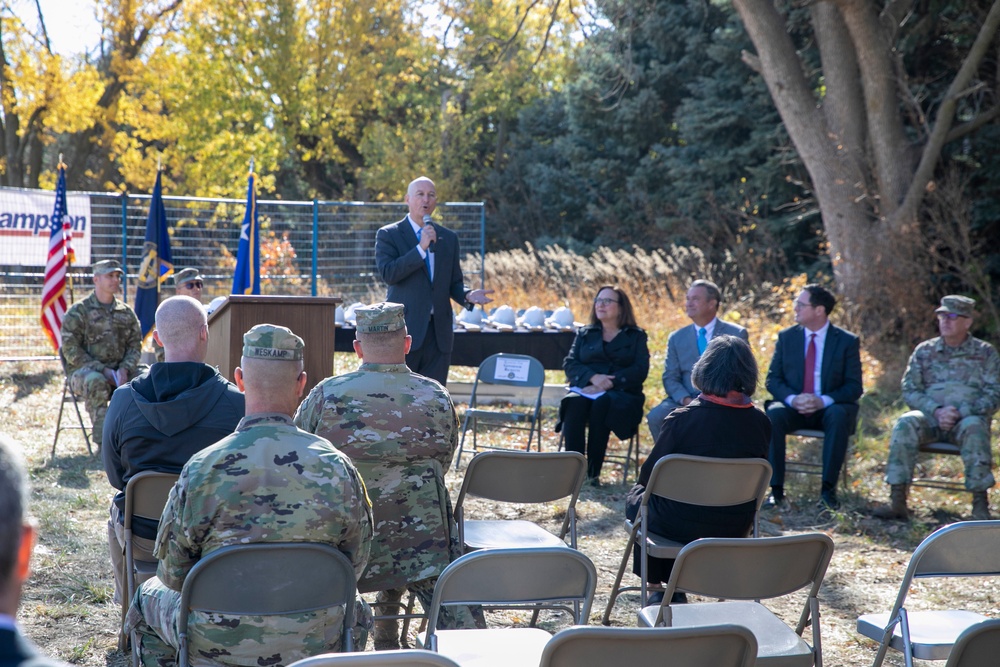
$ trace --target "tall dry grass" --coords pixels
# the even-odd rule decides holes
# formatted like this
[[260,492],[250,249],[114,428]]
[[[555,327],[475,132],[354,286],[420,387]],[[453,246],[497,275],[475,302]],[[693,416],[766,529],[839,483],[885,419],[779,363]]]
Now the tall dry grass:
[[[787,278],[780,284],[747,284],[737,265],[713,265],[698,248],[672,246],[648,251],[635,246],[630,250],[601,249],[588,257],[558,246],[538,248],[527,243],[523,249],[486,253],[485,262],[485,287],[495,290],[493,305],[509,305],[516,309],[536,306],[550,310],[564,305],[570,308],[578,322],[588,322],[593,299],[601,285],[619,285],[630,297],[640,326],[648,333],[651,356],[650,372],[645,385],[648,408],[665,397],[660,378],[669,334],[691,322],[684,312],[684,300],[688,284],[696,279],[709,279],[718,284],[724,294],[718,317],[746,327],[750,333],[750,341],[761,368],[761,388],[757,397],[763,397],[763,378],[772,355],[778,332],[794,323],[793,301],[809,280],[804,274]],[[874,386],[883,376],[882,364],[862,345],[862,358],[866,387]],[[853,308],[839,305],[832,318],[838,325],[851,329]],[[480,257],[474,254],[468,258],[465,269],[469,274],[478,271]]]

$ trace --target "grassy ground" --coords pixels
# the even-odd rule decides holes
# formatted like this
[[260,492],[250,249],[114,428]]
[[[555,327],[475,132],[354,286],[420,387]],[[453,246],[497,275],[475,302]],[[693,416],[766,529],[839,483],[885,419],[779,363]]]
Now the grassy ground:
[[[32,510],[42,537],[35,552],[33,574],[26,587],[18,619],[29,636],[49,654],[80,665],[125,666],[125,657],[115,649],[120,609],[111,602],[112,580],[106,545],[106,518],[111,491],[98,458],[89,456],[79,432],[63,432],[55,459],[49,457],[63,379],[55,362],[0,363],[0,411],[4,416],[2,429],[23,445],[33,483]],[[912,524],[879,521],[870,517],[870,501],[884,501],[888,492],[880,480],[885,456],[885,432],[900,407],[874,402],[864,409],[863,431],[851,453],[849,485],[841,512],[821,514],[812,504],[818,495],[818,477],[790,477],[789,494],[794,507],[785,514],[768,513],[772,532],[824,531],[834,539],[837,547],[821,595],[823,646],[826,665],[860,665],[871,661],[874,645],[858,636],[853,627],[860,612],[888,610],[911,551],[934,528],[969,516],[969,495],[922,489],[915,491],[911,504],[917,515]],[[600,584],[590,623],[599,623],[625,543],[621,522],[627,488],[617,464],[606,465],[603,488],[585,488],[579,504],[580,547],[597,565]],[[1000,581],[961,579],[914,585],[915,601],[966,607],[991,615],[1000,615]],[[480,515],[529,518],[557,530],[563,507],[511,508],[485,504],[471,510]],[[634,626],[638,596],[624,594],[612,614],[613,625]],[[944,464],[927,472],[961,477],[960,462],[942,457],[927,464]],[[800,598],[774,607],[790,622],[798,617]],[[556,449],[552,415],[546,417],[543,450]],[[526,615],[508,613],[492,620],[496,624],[526,624]],[[565,619],[543,614],[542,626],[552,631],[566,624]],[[462,474],[450,471],[447,478],[455,494]],[[807,456],[818,457],[817,443],[805,443]],[[648,433],[643,432],[643,452],[650,448]],[[903,664],[891,655],[888,664]],[[625,583],[634,583],[636,578],[628,574]]]

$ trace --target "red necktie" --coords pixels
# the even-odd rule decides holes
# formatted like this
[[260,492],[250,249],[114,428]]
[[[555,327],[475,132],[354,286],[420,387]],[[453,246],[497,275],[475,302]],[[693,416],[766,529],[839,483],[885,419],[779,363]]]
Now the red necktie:
[[811,394],[815,393],[814,381],[816,358],[815,333],[811,333],[805,357],[805,375],[803,385],[803,393]]

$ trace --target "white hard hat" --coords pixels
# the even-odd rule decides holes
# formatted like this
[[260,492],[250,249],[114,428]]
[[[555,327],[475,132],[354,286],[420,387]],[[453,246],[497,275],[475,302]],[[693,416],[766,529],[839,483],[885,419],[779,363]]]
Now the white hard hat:
[[518,325],[530,328],[535,328],[544,326],[545,316],[545,312],[540,308],[536,306],[532,306],[525,310],[521,317],[517,321]]
[[366,307],[364,306],[368,305],[360,302],[353,303],[345,310],[344,315],[345,322],[352,325],[352,326],[356,326],[356,317],[355,313],[356,309]]
[[477,306],[471,310],[468,310],[463,308],[457,318],[461,322],[472,324],[481,324],[484,318],[484,313],[481,306]]
[[211,301],[206,308],[206,313],[210,314],[219,307],[226,301],[227,297],[225,296],[218,296]]
[[338,325],[343,325],[345,322],[345,313],[342,305],[337,305],[335,311],[335,323]]
[[546,324],[555,328],[572,328],[574,325],[574,318],[572,312],[569,308],[564,306],[555,310],[550,317],[546,320]]
[[513,327],[515,324],[515,312],[513,308],[508,305],[501,305],[495,309],[489,320],[494,324],[503,325]]

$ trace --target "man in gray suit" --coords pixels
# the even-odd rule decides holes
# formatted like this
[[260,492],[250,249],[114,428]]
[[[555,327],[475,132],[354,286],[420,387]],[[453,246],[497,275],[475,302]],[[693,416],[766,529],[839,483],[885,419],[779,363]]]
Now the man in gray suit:
[[707,280],[696,280],[690,286],[686,294],[685,311],[693,323],[675,331],[668,338],[667,353],[662,380],[667,395],[664,401],[652,409],[647,417],[647,423],[655,443],[659,435],[663,421],[676,408],[687,405],[700,393],[691,382],[691,370],[712,337],[723,335],[733,335],[749,342],[748,332],[744,327],[718,320],[717,313],[721,300],[721,293],[717,285]]
[[406,356],[406,364],[412,371],[436,380],[442,384],[446,383],[454,341],[451,299],[468,309],[491,302],[488,296],[493,290],[471,290],[465,285],[460,263],[460,249],[457,235],[449,229],[432,222],[430,217],[436,206],[436,188],[428,177],[419,177],[409,184],[405,199],[409,212],[403,220],[380,228],[376,234],[375,255],[377,271],[387,286],[386,302],[402,303],[405,307],[405,323],[412,340],[410,352]]

